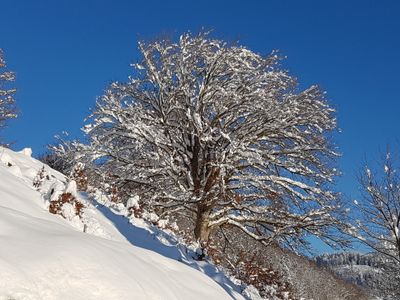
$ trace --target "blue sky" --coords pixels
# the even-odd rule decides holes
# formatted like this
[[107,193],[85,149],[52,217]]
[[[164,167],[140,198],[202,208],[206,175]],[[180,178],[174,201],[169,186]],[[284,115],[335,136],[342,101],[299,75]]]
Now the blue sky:
[[338,111],[338,123],[342,131],[335,140],[342,154],[340,165],[343,175],[338,184],[338,188],[351,198],[358,196],[355,175],[366,159],[373,159],[390,143],[399,146],[400,84],[400,1],[393,0],[369,1],[308,1],[272,1],[268,0],[226,1],[168,1],[72,0],[44,1],[2,0],[0,4],[0,47],[4,50],[9,68],[17,72],[18,104],[21,111],[20,117],[12,122],[4,134],[8,140],[16,140],[15,148],[32,147],[35,155],[44,151],[45,145],[54,141],[53,136],[65,130],[76,136],[96,98],[110,82],[115,80],[124,81],[130,73],[129,64],[138,60],[137,41],[141,39],[149,39],[162,35],[177,35],[188,30],[196,32],[202,28],[213,29],[215,36],[231,41],[237,41],[259,53],[266,54],[277,48],[286,56],[285,67],[298,78],[302,85],[319,84],[326,90],[330,102]]

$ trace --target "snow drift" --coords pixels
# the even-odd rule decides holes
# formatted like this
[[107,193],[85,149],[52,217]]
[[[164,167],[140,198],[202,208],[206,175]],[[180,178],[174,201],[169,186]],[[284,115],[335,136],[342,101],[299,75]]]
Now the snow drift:
[[[104,215],[93,206],[88,205],[83,221],[72,222],[48,212],[48,203],[41,192],[33,187],[32,181],[44,164],[30,157],[31,152],[28,148],[18,153],[0,147],[0,299],[69,299],[73,300],[110,299],[231,299],[227,292],[210,278],[200,272],[181,263],[140,247],[133,246]],[[49,184],[67,184],[64,176],[46,166],[46,171],[50,177]],[[84,233],[80,222],[84,223],[90,229]]]

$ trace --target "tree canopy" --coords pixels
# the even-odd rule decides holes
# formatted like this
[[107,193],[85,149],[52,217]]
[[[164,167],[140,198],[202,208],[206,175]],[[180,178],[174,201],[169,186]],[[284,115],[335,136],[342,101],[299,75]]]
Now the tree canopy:
[[332,189],[332,183],[338,172],[334,167],[337,154],[330,140],[331,133],[336,130],[335,111],[326,100],[323,91],[316,85],[300,91],[295,78],[279,66],[281,58],[276,52],[263,56],[243,47],[212,38],[206,32],[195,35],[188,33],[182,35],[178,41],[163,39],[148,43],[140,42],[139,47],[144,59],[133,66],[134,72],[126,83],[114,82],[97,103],[84,130],[88,137],[89,144],[78,146],[99,173],[105,174],[118,189],[130,195],[138,195],[142,204],[164,218],[173,214],[182,214],[194,220],[194,237],[205,245],[214,230],[228,226],[237,227],[249,236],[266,244],[274,242],[292,246],[306,244],[306,235],[313,234],[332,244],[344,242],[334,233],[342,226],[339,196]]

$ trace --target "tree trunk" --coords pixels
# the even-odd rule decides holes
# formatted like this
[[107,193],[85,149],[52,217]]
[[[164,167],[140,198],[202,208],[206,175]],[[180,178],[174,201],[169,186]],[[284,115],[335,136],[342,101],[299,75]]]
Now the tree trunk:
[[207,245],[211,231],[208,225],[209,225],[209,217],[210,211],[199,208],[197,214],[196,222],[195,226],[194,233],[196,239],[200,244],[203,249],[206,245]]
[[208,225],[209,225],[209,216],[210,212],[211,211],[202,209],[199,207],[198,209],[195,227],[194,231],[195,239],[199,242],[201,251],[202,252],[198,253],[197,260],[203,260],[206,255],[206,251],[205,251],[208,243],[211,230]]

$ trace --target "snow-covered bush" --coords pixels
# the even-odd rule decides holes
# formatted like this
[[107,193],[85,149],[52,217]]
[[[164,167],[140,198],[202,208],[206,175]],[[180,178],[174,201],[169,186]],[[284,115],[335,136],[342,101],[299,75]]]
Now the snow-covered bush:
[[129,198],[127,202],[126,203],[126,207],[131,215],[132,215],[137,218],[142,218],[144,212],[140,204],[140,200],[138,196],[134,196],[134,197]]
[[75,181],[71,180],[66,186],[57,182],[50,188],[50,193],[49,212],[51,213],[60,215],[69,220],[71,220],[76,216],[81,217],[84,206],[78,199],[77,194],[77,186]]
[[43,182],[47,179],[48,181],[50,178],[46,171],[45,166],[43,166],[37,173],[33,180],[33,187],[36,187],[34,188],[38,189],[42,186]]
[[88,187],[88,179],[87,172],[85,169],[85,165],[79,162],[75,164],[69,176],[70,179],[75,181],[77,185],[77,189],[80,191],[86,191]]
[[50,213],[62,215],[65,218],[69,218],[69,217],[74,215],[81,216],[82,210],[85,206],[80,202],[70,193],[62,193],[57,200],[50,201],[49,210]]
[[237,252],[232,252],[229,256],[228,253],[220,249],[209,246],[207,252],[216,264],[223,267],[225,271],[239,281],[245,286],[251,286],[255,288],[262,299],[295,299],[291,290],[290,285],[282,276],[279,272],[271,268],[265,261],[262,254],[248,249]]

